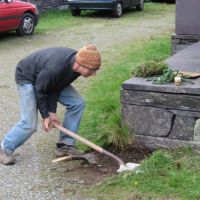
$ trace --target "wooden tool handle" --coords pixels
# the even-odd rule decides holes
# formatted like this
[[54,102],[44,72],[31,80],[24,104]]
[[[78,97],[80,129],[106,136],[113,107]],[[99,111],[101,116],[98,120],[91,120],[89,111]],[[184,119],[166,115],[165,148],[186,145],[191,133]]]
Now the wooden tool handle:
[[76,139],[81,142],[85,144],[98,152],[106,155],[112,158],[118,162],[120,166],[121,165],[124,165],[124,163],[120,158],[104,149],[89,141],[82,137],[67,129],[57,124],[54,124],[55,127],[62,132],[75,139]]
[[65,160],[72,160],[72,156],[63,156],[65,157],[60,157],[53,160],[52,161],[53,163]]
[[64,133],[65,133],[73,138],[74,138],[90,147],[100,153],[103,153],[103,149],[95,144],[85,139],[69,130],[57,124],[54,124],[55,127]]

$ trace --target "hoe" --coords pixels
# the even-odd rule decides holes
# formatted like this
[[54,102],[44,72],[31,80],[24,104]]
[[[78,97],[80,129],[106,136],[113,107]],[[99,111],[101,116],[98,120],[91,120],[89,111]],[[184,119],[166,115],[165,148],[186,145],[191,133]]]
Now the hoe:
[[[56,124],[53,125],[59,130],[71,137],[81,142],[90,147],[96,151],[102,154],[104,154],[110,157],[116,161],[117,161],[119,165],[119,170],[118,168],[117,172],[131,171],[138,167],[140,165],[136,163],[130,163],[130,162],[125,164],[120,158],[108,151],[87,140],[84,138],[65,128],[60,125]],[[69,156],[65,156],[65,157],[58,158],[52,161],[53,162],[57,162],[63,160],[71,159],[73,157]]]

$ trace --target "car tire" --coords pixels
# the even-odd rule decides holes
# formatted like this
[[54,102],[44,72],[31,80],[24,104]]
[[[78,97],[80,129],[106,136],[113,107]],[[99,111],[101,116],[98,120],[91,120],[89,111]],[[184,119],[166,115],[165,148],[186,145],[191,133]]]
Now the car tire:
[[29,13],[25,13],[23,16],[19,26],[16,30],[17,34],[21,36],[28,36],[33,34],[35,27],[35,19],[34,15]]
[[140,4],[136,6],[136,10],[141,11],[144,9],[144,0],[140,0]]
[[113,11],[112,16],[116,18],[118,18],[122,16],[123,10],[122,4],[119,2],[117,5],[116,9]]
[[79,9],[71,9],[71,12],[72,16],[80,16],[81,12],[81,10]]

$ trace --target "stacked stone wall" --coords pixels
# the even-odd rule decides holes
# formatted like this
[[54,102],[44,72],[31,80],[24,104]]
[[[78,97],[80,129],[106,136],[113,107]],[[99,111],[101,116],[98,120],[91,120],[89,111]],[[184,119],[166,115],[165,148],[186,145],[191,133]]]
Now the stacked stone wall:
[[134,78],[128,81],[130,82],[124,84],[121,93],[122,115],[123,123],[127,124],[133,137],[141,147],[153,149],[160,148],[176,148],[182,146],[191,146],[196,149],[200,150],[200,94],[190,94],[190,85],[188,86],[188,90],[179,91],[177,87],[173,84],[162,86],[153,85],[149,83],[144,79]]

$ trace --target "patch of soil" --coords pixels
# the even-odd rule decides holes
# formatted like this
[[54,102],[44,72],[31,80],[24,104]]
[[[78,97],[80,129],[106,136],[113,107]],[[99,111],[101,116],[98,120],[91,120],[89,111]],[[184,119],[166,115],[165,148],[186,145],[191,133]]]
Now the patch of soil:
[[[74,166],[74,167],[65,171],[66,173],[70,173],[71,178],[72,177],[80,177],[84,185],[92,185],[102,181],[105,177],[108,177],[118,173],[116,172],[119,167],[119,165],[116,161],[109,157],[103,154],[98,153],[93,151],[93,152],[88,153],[95,159],[96,163],[97,164],[89,164],[85,162],[81,161],[73,161],[75,162],[79,162],[79,164]],[[139,163],[151,155],[151,152],[147,150],[141,149],[135,146],[129,146],[121,150],[117,150],[111,146],[108,150],[116,155],[124,161],[125,163],[130,162],[135,163]]]
[[[136,145],[132,145],[130,146],[126,146],[125,148],[118,150],[113,147],[108,148],[108,151],[112,152],[114,154],[120,158],[124,161],[124,163],[132,162],[133,163],[139,163],[143,160],[150,156],[151,154],[151,152],[149,150],[145,149],[141,149],[136,146]],[[119,168],[118,162],[109,157],[101,154],[101,155],[95,152],[97,158],[97,162],[103,167],[110,168],[112,168],[114,172],[115,171]]]

